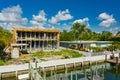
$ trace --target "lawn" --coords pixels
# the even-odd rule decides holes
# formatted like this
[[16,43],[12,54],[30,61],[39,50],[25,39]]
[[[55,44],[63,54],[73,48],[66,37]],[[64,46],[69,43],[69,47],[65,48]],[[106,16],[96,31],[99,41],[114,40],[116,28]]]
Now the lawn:
[[0,60],[0,66],[3,65],[16,64],[20,64],[27,63],[32,59],[35,57],[37,57],[41,60],[45,61],[50,60],[63,59],[72,58],[76,58],[81,57],[84,55],[79,53],[79,52],[71,50],[65,49],[59,51],[55,51],[45,52],[41,51],[30,54],[24,54],[20,55],[20,57],[16,59],[11,59],[7,61],[4,62],[3,60]]
[[65,49],[60,51],[55,51],[45,52],[41,51],[33,53],[32,55],[33,57],[37,57],[41,59],[41,58],[46,57],[47,58],[51,57],[55,57],[55,56],[61,59],[72,58],[76,58],[84,56],[83,55],[76,51]]

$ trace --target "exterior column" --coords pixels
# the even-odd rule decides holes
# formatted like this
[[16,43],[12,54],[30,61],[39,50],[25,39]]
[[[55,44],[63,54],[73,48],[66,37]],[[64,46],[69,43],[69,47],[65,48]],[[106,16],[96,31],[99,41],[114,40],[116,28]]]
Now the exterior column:
[[48,40],[46,41],[47,47],[48,50]]
[[59,44],[60,38],[60,33],[57,33],[57,50],[59,48]]
[[40,41],[38,41],[38,49],[40,49]]
[[25,50],[27,50],[27,42],[26,40]]
[[[22,31],[21,33],[21,45],[22,43]],[[21,46],[21,51],[22,49],[22,44]]]
[[22,40],[22,31],[21,33],[21,36],[20,36]]
[[44,39],[46,39],[46,34],[48,33],[44,33]]
[[32,33],[30,31],[30,53],[31,51],[32,42],[31,39],[31,35]]
[[34,41],[34,51],[36,48],[36,41]]
[[59,41],[57,41],[57,50],[59,47]]
[[42,43],[42,48],[44,51],[44,40]]

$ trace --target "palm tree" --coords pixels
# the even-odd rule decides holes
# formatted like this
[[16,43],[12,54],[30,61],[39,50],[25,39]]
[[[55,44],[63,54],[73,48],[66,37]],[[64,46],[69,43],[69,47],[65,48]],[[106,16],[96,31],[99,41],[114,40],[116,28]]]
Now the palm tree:
[[[86,25],[81,24],[77,22],[76,23],[75,22],[71,28],[71,30],[74,34],[74,38],[76,41],[77,43],[77,40],[84,40],[85,35],[86,35],[90,32],[92,31],[90,29],[86,27]],[[78,45],[77,45],[78,47],[80,46]],[[80,45],[81,45],[81,44],[80,43]]]
[[106,41],[111,39],[109,38],[111,38],[113,34],[111,32],[107,31],[103,31],[101,35],[101,40]]
[[120,32],[119,30],[116,34],[116,36],[120,36]]

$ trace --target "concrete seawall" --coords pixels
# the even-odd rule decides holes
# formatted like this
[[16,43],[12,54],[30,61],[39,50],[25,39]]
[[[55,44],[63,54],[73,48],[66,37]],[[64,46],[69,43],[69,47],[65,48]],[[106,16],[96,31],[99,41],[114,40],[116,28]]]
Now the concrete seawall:
[[[104,56],[106,55],[101,55],[97,56],[87,57],[76,58],[68,59],[54,60],[50,61],[40,62],[37,63],[37,67],[44,71],[44,70],[47,71],[53,69],[51,70],[56,70],[63,69],[67,67],[67,68],[80,67],[88,65],[88,66],[94,64],[103,62],[107,59],[110,59],[110,55]],[[2,78],[16,76],[20,74],[28,73],[29,65],[27,62],[26,64],[18,65],[12,65],[4,66],[0,66],[0,77]],[[35,63],[32,63],[32,64],[34,67],[35,69]]]

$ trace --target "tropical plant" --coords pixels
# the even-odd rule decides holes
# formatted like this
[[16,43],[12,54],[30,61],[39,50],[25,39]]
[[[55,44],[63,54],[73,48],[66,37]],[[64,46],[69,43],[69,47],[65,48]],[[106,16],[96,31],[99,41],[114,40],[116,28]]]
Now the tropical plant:
[[11,32],[5,29],[0,26],[0,57],[2,53],[2,52],[5,47],[5,46],[10,45],[12,34]]

